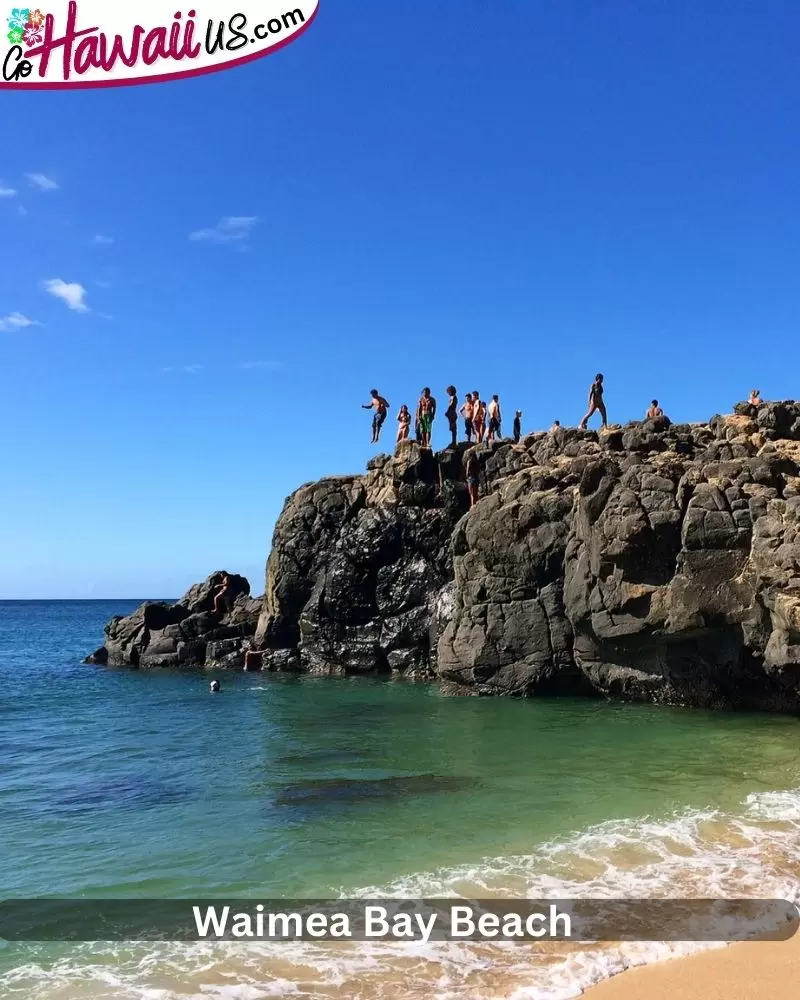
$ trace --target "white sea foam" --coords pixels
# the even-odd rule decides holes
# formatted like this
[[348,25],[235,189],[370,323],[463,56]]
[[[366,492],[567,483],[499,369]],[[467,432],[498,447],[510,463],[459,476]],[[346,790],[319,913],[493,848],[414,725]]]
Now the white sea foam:
[[[0,977],[0,996],[44,1000],[272,1000],[278,996],[300,1000],[567,1000],[597,982],[632,966],[677,957],[718,945],[695,943],[636,943],[581,945],[559,942],[532,945],[480,942],[405,944],[378,941],[315,944],[304,942],[81,945],[53,964],[28,964]],[[499,895],[534,898],[741,897],[800,899],[800,791],[752,793],[735,813],[693,809],[666,819],[643,818],[609,822],[539,846],[527,854],[485,859],[478,863],[413,874],[384,885],[363,886],[356,894],[362,898],[458,896],[476,898]]]

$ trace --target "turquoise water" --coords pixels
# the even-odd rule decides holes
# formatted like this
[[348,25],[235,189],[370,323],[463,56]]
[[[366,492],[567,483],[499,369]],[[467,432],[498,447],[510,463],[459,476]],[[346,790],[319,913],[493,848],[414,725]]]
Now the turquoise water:
[[[798,719],[784,717],[717,714],[574,700],[526,701],[443,698],[434,687],[396,682],[290,678],[221,672],[222,694],[209,694],[210,673],[135,672],[88,667],[79,662],[101,640],[103,623],[113,614],[126,614],[139,602],[0,602],[0,810],[3,846],[3,896],[321,896],[376,891],[410,894],[479,889],[533,894],[549,887],[601,886],[623,893],[634,886],[666,890],[674,879],[675,859],[685,858],[680,869],[732,889],[734,877],[790,879],[799,820]],[[73,997],[143,997],[164,972],[155,962],[144,985],[116,969],[117,991],[91,993],[91,977],[73,970],[52,981],[53,962],[64,960],[64,947],[38,946],[32,972],[30,946],[0,949],[0,996]],[[173,973],[157,1000],[198,995],[187,971]],[[259,965],[271,992],[240,994],[248,999],[276,995],[267,955]],[[228,978],[245,975],[239,955]],[[356,995],[327,993],[319,984],[307,996]],[[118,960],[104,956],[105,972]],[[377,985],[362,995],[380,995]]]

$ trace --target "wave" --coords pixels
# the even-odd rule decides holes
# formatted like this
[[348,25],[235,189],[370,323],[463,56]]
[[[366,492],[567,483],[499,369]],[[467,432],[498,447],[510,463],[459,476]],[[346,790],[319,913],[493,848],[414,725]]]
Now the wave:
[[[525,944],[478,942],[448,943],[341,942],[231,943],[200,942],[189,944],[83,944],[54,957],[45,946],[29,946],[27,960],[0,977],[0,995],[41,1000],[264,1000],[277,997],[314,1000],[569,1000],[597,982],[630,967],[720,946],[707,943],[639,943],[578,945],[568,942]],[[366,886],[345,895],[363,898],[434,897],[616,898],[747,897],[800,900],[800,789],[751,793],[736,812],[691,809],[664,819],[649,817],[608,822],[541,845],[528,854],[484,859],[478,863],[411,874],[380,886]]]

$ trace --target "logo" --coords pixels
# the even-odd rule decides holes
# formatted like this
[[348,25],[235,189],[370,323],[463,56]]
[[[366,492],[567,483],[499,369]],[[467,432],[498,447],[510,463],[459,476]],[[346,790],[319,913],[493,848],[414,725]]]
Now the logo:
[[47,9],[13,7],[6,19],[6,31],[0,34],[0,89],[61,89],[118,86],[159,82],[224,70],[270,54],[296,39],[308,28],[317,12],[319,0],[199,0],[184,11],[169,0],[139,0],[136,6],[99,0],[48,0]]

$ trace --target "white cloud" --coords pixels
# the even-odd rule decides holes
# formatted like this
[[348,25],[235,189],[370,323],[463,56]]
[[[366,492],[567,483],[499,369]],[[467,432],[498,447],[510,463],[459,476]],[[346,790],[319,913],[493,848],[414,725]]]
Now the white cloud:
[[49,191],[59,189],[59,184],[51,178],[41,173],[29,173],[25,175],[30,184],[38,188],[42,191]]
[[28,211],[24,206],[20,205],[17,208],[17,212],[20,216],[24,216],[28,215]]
[[0,180],[0,198],[13,197],[17,195],[17,191],[15,189],[7,187]]
[[194,364],[190,365],[175,367],[170,366],[166,367],[159,368],[160,373],[184,373],[193,375],[203,370],[205,366]]
[[190,234],[189,239],[195,241],[210,241],[224,243],[245,240],[258,221],[258,217],[224,217],[215,227],[196,231]]
[[102,234],[95,234],[92,241],[96,245],[111,245],[115,242],[114,238],[106,236]]
[[278,369],[282,367],[282,363],[275,361],[257,361],[253,362],[247,362],[237,366],[244,370],[263,369]]
[[38,321],[32,320],[17,311],[3,318],[0,318],[0,331],[7,332],[12,332],[32,326],[38,326],[42,325]]
[[42,286],[44,290],[55,297],[60,299],[72,310],[80,312],[88,312],[89,308],[84,301],[87,293],[85,288],[77,283],[68,283],[59,278],[42,281]]

